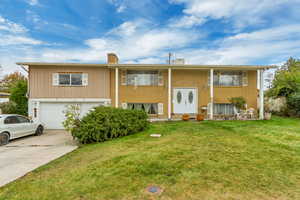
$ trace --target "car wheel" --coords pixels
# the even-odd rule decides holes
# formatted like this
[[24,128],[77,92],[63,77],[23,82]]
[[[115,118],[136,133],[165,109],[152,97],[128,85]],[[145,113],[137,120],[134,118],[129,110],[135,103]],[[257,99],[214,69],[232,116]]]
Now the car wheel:
[[43,126],[39,125],[41,126],[37,126],[39,127],[36,129],[35,135],[38,136],[43,134],[43,130],[44,130]]
[[0,133],[0,146],[5,145],[9,143],[9,134],[5,132],[4,133]]

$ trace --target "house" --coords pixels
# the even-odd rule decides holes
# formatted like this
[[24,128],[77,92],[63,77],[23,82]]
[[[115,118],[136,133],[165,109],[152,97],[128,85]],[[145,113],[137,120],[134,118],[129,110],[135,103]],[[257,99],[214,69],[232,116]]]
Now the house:
[[[263,71],[271,67],[270,66],[224,65],[186,65],[182,61],[172,64],[119,64],[117,55],[110,53],[107,58],[107,64],[50,63],[16,63],[27,68],[29,75],[29,115],[35,120],[39,120],[45,124],[48,129],[61,129],[64,118],[63,112],[69,104],[79,104],[82,116],[95,106],[102,105],[118,107],[130,109],[143,109],[149,114],[151,118],[160,119],[170,119],[177,118],[186,113],[192,116],[200,112],[205,113],[208,119],[214,119],[216,115],[233,115],[235,111],[234,106],[229,103],[229,98],[242,96],[246,99],[247,107],[260,111],[260,118],[263,119]],[[259,84],[260,90],[256,89]]]
[[0,92],[0,103],[10,102],[9,101],[10,93],[4,92]]

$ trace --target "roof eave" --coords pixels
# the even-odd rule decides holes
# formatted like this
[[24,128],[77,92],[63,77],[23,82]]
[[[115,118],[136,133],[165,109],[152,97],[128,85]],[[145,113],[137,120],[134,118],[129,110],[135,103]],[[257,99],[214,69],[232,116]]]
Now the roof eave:
[[277,66],[254,65],[185,65],[181,65],[177,64],[173,65],[165,64],[94,64],[72,63],[51,63],[31,62],[18,62],[17,65],[24,66],[65,66],[80,67],[84,66],[89,67],[101,67],[116,68],[116,67],[132,69],[166,69],[170,68],[175,69],[201,69],[205,70],[210,69],[243,69],[247,70],[260,69],[266,69],[277,68]]

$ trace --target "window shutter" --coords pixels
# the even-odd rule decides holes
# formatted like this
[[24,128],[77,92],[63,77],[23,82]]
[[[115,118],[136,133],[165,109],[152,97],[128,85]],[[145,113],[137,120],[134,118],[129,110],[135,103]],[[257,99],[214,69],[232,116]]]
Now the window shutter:
[[158,115],[163,115],[163,103],[158,103]]
[[127,85],[127,70],[121,70],[121,85]]
[[53,73],[52,76],[52,85],[54,86],[58,86],[59,84],[59,74],[57,73]]
[[158,74],[158,84],[159,86],[163,86],[164,84],[164,80],[162,71],[159,71]]
[[247,71],[243,71],[242,76],[242,86],[248,86],[248,72]]
[[212,110],[211,107],[211,103],[208,103],[207,106],[207,114],[211,114]]
[[82,84],[83,86],[87,86],[88,84],[88,74],[87,73],[83,73],[82,76]]
[[127,103],[122,103],[122,107],[123,109],[127,109]]

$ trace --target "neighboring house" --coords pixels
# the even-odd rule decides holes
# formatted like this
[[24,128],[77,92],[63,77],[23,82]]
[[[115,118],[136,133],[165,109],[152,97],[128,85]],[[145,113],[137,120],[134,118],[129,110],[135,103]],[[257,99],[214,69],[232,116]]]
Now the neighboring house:
[[5,92],[0,92],[0,103],[10,102],[9,101],[10,94]]
[[[46,128],[53,129],[61,129],[64,118],[63,112],[68,104],[80,104],[82,116],[89,111],[92,107],[99,105],[110,105],[116,107],[131,109],[143,109],[149,114],[151,118],[166,119],[178,118],[183,114],[188,113],[193,116],[201,112],[205,113],[208,119],[213,119],[215,114],[233,115],[235,111],[234,107],[229,103],[228,98],[242,96],[246,99],[248,108],[259,109],[258,102],[258,98],[260,95],[259,101],[262,106],[259,118],[263,118],[263,80],[262,75],[264,70],[272,67],[268,66],[200,65],[170,64],[119,64],[117,55],[110,53],[108,56],[108,64],[102,64],[48,63],[16,63],[28,68],[29,78],[29,115],[35,120],[39,120],[46,124]],[[261,86],[260,93],[257,87],[257,85]],[[259,84],[258,83],[258,73],[260,75]]]

